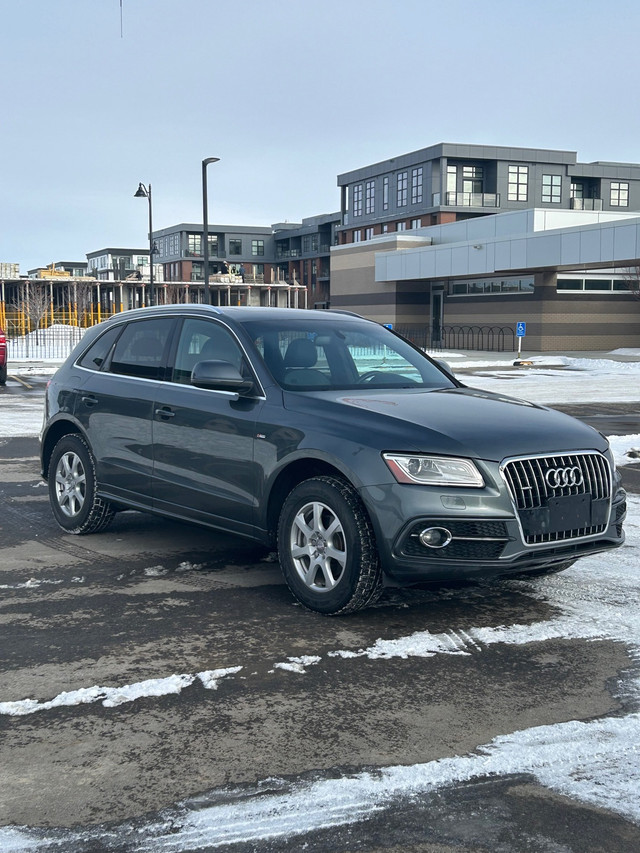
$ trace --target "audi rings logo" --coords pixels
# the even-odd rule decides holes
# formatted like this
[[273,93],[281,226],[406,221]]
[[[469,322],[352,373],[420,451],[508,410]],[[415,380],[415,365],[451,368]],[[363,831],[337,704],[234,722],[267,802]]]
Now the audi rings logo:
[[576,466],[571,467],[559,468],[552,468],[548,469],[545,475],[546,482],[550,488],[555,489],[566,487],[579,486],[583,484],[584,480],[581,469]]

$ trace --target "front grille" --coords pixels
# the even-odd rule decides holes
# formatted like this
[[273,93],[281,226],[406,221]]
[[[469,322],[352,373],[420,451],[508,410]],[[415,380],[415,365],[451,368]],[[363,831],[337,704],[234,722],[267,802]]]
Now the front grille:
[[551,456],[523,458],[508,461],[503,467],[502,471],[522,527],[525,542],[530,545],[561,541],[595,535],[603,532],[608,524],[611,496],[611,472],[606,458],[596,453],[576,453]]

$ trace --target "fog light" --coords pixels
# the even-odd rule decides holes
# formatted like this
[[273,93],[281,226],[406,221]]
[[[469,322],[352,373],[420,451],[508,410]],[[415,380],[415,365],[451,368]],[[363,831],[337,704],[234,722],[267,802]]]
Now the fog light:
[[419,535],[419,540],[424,546],[432,548],[442,548],[448,545],[453,538],[451,532],[445,528],[439,527],[430,527],[421,531]]

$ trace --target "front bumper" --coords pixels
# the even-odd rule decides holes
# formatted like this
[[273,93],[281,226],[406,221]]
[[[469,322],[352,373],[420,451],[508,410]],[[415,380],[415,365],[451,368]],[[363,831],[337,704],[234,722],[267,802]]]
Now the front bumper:
[[[521,526],[508,492],[497,484],[481,490],[450,490],[445,493],[435,489],[394,484],[363,489],[361,494],[374,524],[383,568],[388,583],[397,584],[479,577],[489,577],[551,568],[584,556],[617,548],[624,543],[623,523],[626,516],[626,493],[617,485],[607,522],[598,534],[572,537],[557,541],[533,545],[525,543]],[[442,527],[451,533],[452,539],[444,548],[427,547],[420,541],[419,532],[430,527]]]

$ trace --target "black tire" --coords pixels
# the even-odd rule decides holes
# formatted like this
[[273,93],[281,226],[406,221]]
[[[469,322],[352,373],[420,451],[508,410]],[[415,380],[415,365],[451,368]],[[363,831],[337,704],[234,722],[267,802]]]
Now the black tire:
[[83,437],[77,434],[65,436],[59,440],[53,451],[48,468],[48,483],[50,502],[55,519],[62,529],[69,533],[80,535],[98,532],[106,528],[116,514],[111,504],[97,497],[95,463],[91,450]]
[[6,384],[7,376],[7,365],[6,363],[1,367],[0,368],[0,385],[4,385]]
[[374,602],[382,590],[382,573],[373,529],[365,509],[357,493],[346,481],[330,476],[318,476],[302,482],[291,491],[283,505],[278,526],[278,551],[280,564],[286,581],[293,595],[308,609],[327,615],[344,614],[358,610]]

